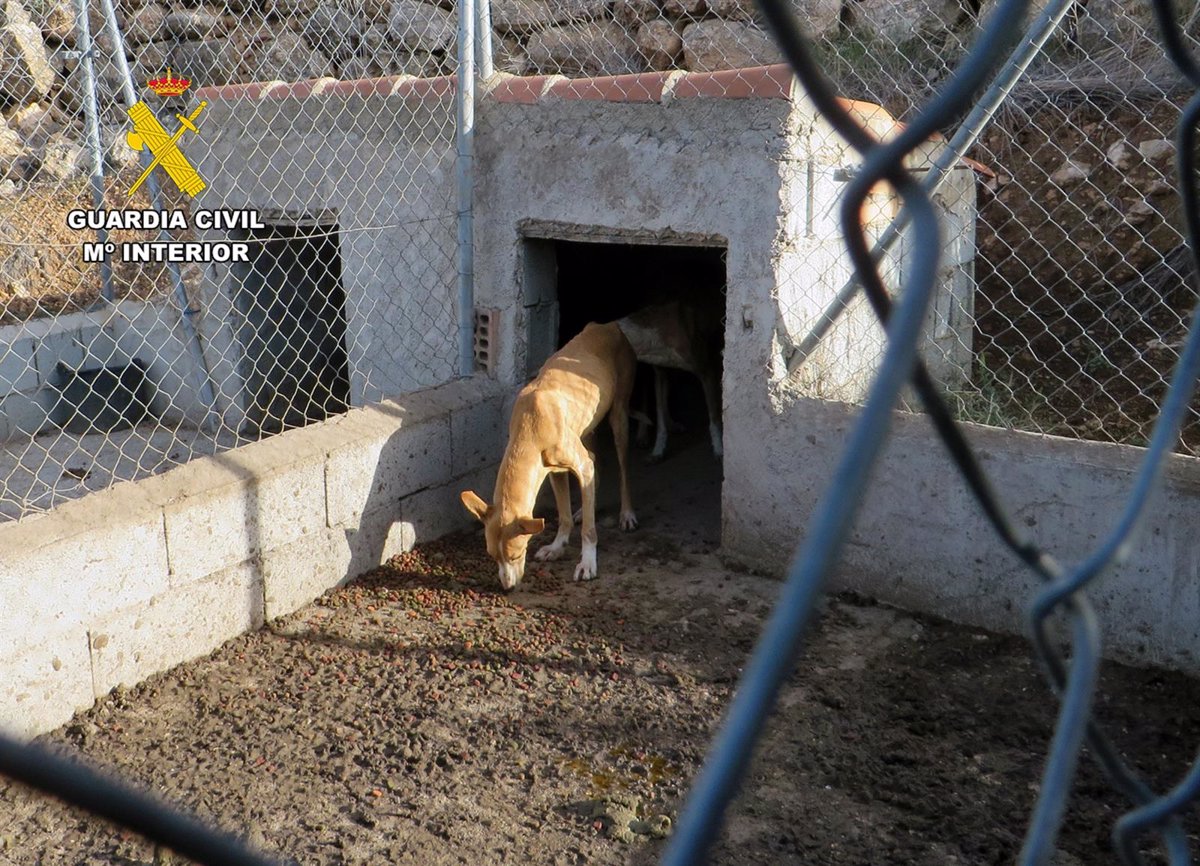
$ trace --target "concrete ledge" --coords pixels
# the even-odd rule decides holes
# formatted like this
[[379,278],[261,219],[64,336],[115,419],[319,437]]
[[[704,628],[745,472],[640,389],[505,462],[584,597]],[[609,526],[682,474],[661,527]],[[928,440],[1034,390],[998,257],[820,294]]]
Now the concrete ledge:
[[134,605],[96,622],[89,636],[94,698],[100,699],[118,685],[135,683],[152,673],[204,654],[229,639],[260,626],[263,621],[263,601],[262,578],[255,563],[247,562],[217,572],[181,588],[174,587],[144,604]]
[[[373,568],[395,555],[410,549],[418,539],[426,541],[434,535],[416,535],[399,518],[400,508],[394,504],[357,515],[352,521],[327,528],[316,534],[294,542],[275,551],[261,562],[262,570],[265,618],[269,620],[289,613],[310,602],[331,587]],[[330,583],[331,575],[342,575],[341,579]]]
[[331,453],[325,467],[324,485],[327,492],[326,525],[335,526],[352,521],[360,514],[388,503],[396,504],[403,495],[423,488],[446,482],[451,474],[451,441],[449,416],[445,415],[419,424],[410,430],[409,435],[397,436],[379,431]]
[[372,79],[345,81],[328,78],[311,79],[292,83],[280,81],[245,83],[201,88],[195,92],[198,100],[268,99],[303,99],[315,96],[365,96],[390,95],[416,99],[443,98],[454,94],[458,79],[455,75],[424,78],[407,75],[399,75]]
[[307,459],[284,467],[267,467],[261,472],[246,470],[230,482],[223,473],[214,473],[215,485],[164,504],[163,516],[172,585],[179,586],[198,580],[259,554],[282,547],[323,527],[325,520],[323,497],[311,494],[323,489],[324,465]]
[[275,437],[67,503],[49,514],[0,526],[0,728],[26,738],[54,728],[119,684],[131,685],[183,661],[203,655],[233,637],[302,606],[330,588],[376,566],[413,545],[470,524],[457,498],[459,489],[490,486],[504,443],[505,389],[486,377],[452,382]]
[[[923,415],[895,413],[893,429],[840,560],[835,585],[904,607],[991,629],[1026,634],[1025,611],[1038,587],[1036,578],[999,542]],[[1200,676],[1200,536],[1194,531],[1200,516],[1200,460],[1175,455],[1168,460],[1161,490],[1156,494],[1124,560],[1096,580],[1086,591],[1102,621],[1105,655],[1131,664],[1161,666]],[[776,406],[770,429],[727,414],[726,442],[754,433],[755,449],[727,448],[723,491],[723,554],[768,573],[784,573],[824,496],[858,410],[846,405],[799,398]],[[1068,568],[1082,561],[1111,529],[1145,453],[1141,448],[1060,438],[966,424],[965,430],[1002,501],[1021,528]]]
[[86,629],[96,617],[104,617],[119,609],[147,602],[168,589],[168,559],[162,512],[135,491],[114,489],[111,496],[97,496],[89,509],[80,507],[84,499],[68,504],[76,506],[24,522],[0,525],[0,659],[19,655],[28,641],[70,629]]
[[[516,76],[497,74],[482,87],[483,96],[502,102],[531,103],[547,99],[572,99],[617,102],[662,102],[668,99],[710,98],[749,99],[792,99],[794,91],[794,75],[787,63],[766,66],[741,68],[709,73],[674,71],[577,78],[573,79],[558,75]],[[401,75],[380,78],[346,81],[324,78],[294,82],[261,82],[200,88],[195,98],[210,101],[218,100],[303,99],[318,97],[377,96],[397,96],[416,99],[440,99],[454,94],[457,83],[456,75],[423,78]]]
[[0,654],[3,675],[0,679],[0,704],[4,728],[15,737],[30,738],[65,723],[74,713],[91,707],[95,699],[92,682],[90,652],[86,631],[81,626],[44,635],[27,634],[28,643],[18,652]]

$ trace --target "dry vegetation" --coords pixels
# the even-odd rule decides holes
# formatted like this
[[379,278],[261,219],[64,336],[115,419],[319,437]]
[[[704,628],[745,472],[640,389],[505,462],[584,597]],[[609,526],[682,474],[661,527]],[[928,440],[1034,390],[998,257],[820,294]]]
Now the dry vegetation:
[[[100,270],[97,264],[82,262],[82,243],[95,241],[95,231],[69,229],[66,215],[73,209],[94,209],[89,178],[81,176],[57,185],[34,185],[0,198],[0,323],[8,323],[88,308],[100,298]],[[170,288],[167,266],[132,264],[113,259],[115,297],[142,300],[165,294]],[[131,199],[126,193],[139,173],[135,170],[105,179],[107,208],[150,208],[151,202],[144,186]],[[109,239],[116,243],[157,239],[154,231],[113,231]],[[164,207],[181,207],[181,202],[170,197],[171,190],[164,189]]]

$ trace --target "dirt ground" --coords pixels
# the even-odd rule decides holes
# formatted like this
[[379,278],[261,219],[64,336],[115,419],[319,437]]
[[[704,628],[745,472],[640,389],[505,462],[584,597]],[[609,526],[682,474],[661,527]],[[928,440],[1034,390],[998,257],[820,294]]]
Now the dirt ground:
[[[118,692],[43,740],[104,765],[282,856],[307,864],[649,864],[656,861],[776,593],[778,582],[726,569],[716,554],[718,469],[701,441],[652,470],[637,469],[641,529],[625,536],[612,527],[611,492],[603,500],[599,580],[571,583],[572,557],[535,572],[510,596],[500,593],[476,531],[427,544],[298,612],[129,691]],[[844,596],[831,599],[780,703],[744,794],[736,804],[713,862],[725,864],[986,864],[1014,862],[1051,734],[1054,704],[1023,640],[990,634]],[[1118,743],[1159,788],[1178,780],[1200,740],[1200,689],[1182,676],[1110,666],[1098,710]],[[159,864],[175,860],[142,840],[0,780],[0,864]],[[1059,866],[1115,862],[1108,841],[1112,821],[1125,807],[1085,757],[1064,832]]]

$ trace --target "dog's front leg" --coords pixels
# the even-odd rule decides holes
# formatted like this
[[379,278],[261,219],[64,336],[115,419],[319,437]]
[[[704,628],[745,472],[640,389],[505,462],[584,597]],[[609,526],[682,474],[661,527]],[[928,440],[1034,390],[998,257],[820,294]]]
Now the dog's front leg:
[[555,497],[558,515],[558,525],[556,535],[553,542],[540,548],[535,554],[535,559],[540,561],[555,560],[559,558],[568,542],[574,521],[570,505],[570,499],[569,478],[565,471],[550,472],[550,478]]

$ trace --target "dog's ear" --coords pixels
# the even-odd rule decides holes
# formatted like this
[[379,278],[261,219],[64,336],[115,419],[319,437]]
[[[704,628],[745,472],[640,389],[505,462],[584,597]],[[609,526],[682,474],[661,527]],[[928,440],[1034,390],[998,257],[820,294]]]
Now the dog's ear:
[[481,521],[485,521],[489,510],[488,504],[472,491],[468,490],[460,493],[460,498],[463,504],[469,512]]
[[542,532],[545,526],[545,520],[542,518],[536,518],[529,517],[519,519],[517,522],[523,534],[527,534],[534,535]]

